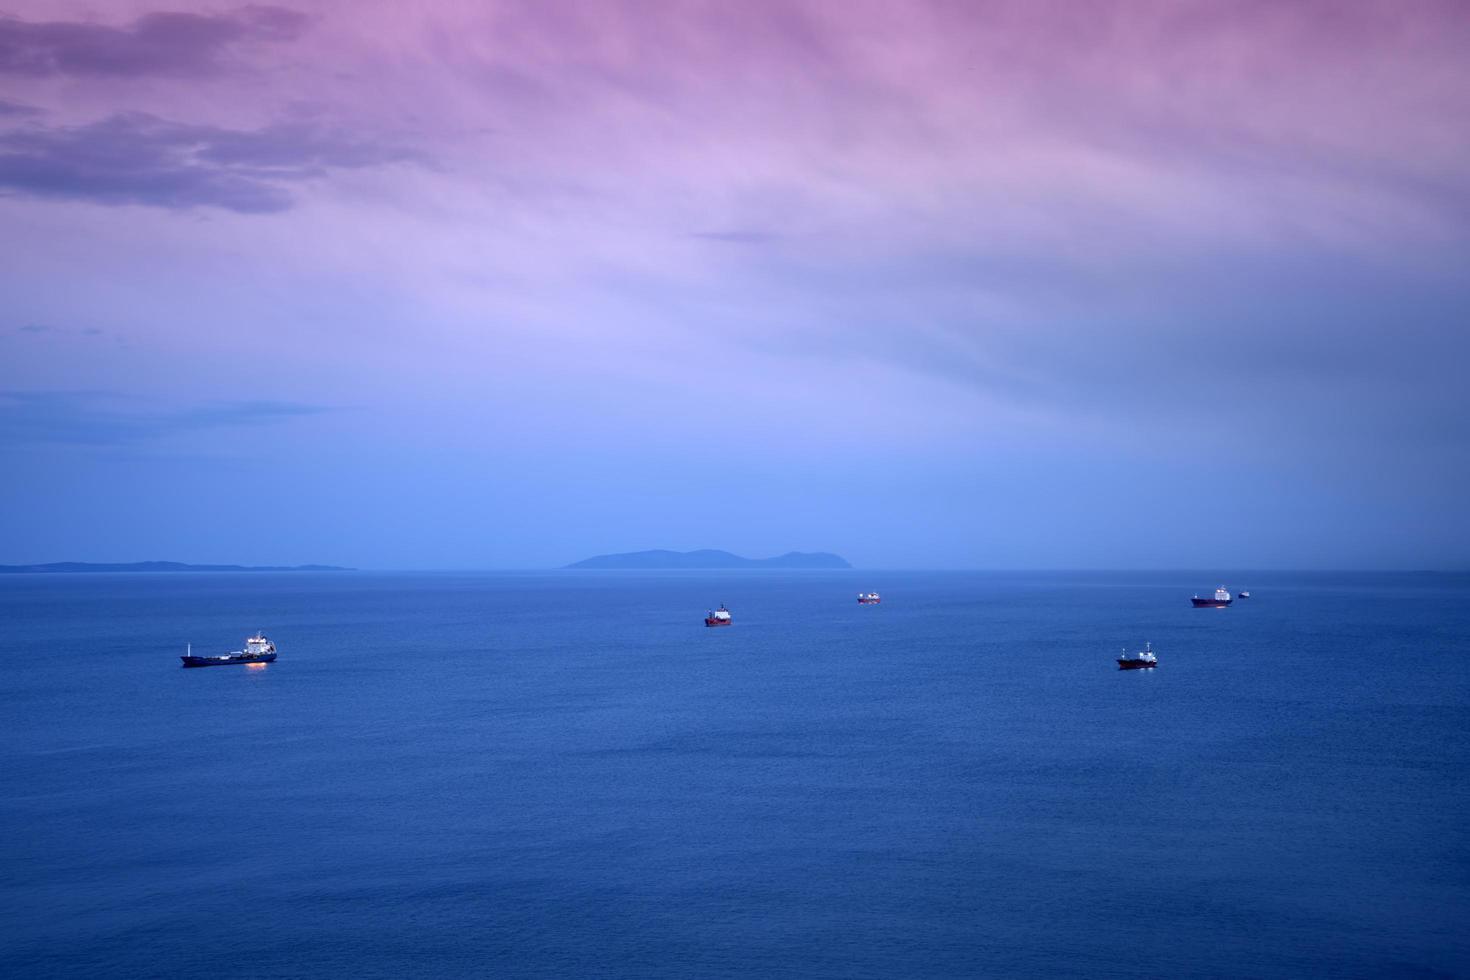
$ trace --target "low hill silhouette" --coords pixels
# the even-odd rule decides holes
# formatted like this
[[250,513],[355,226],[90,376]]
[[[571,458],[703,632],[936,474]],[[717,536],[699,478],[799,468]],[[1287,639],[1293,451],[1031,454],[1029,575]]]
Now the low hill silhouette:
[[201,565],[163,561],[147,561],[131,563],[108,563],[62,562],[27,565],[0,565],[0,573],[105,573],[128,572],[235,572],[256,571],[269,572],[292,571],[350,571],[354,569],[323,565],[273,566]]

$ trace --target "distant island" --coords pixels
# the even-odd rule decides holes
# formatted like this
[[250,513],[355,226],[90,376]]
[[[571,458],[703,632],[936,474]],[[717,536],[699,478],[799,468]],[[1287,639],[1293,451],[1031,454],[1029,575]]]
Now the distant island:
[[105,573],[128,572],[275,572],[298,571],[351,571],[355,569],[324,565],[272,566],[201,565],[161,561],[148,561],[131,563],[105,563],[63,562],[28,565],[0,565],[0,573]]
[[830,553],[813,553],[791,552],[780,556],[763,559],[746,558],[721,550],[705,549],[687,552],[656,550],[596,556],[564,566],[570,569],[644,569],[677,570],[758,568],[763,569],[850,569],[852,565],[841,557]]

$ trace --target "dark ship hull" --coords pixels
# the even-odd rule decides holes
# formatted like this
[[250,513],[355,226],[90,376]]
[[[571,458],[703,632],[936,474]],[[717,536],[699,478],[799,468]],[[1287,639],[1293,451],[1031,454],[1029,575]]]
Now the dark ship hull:
[[1233,600],[1224,600],[1209,598],[1192,597],[1191,601],[1194,607],[1199,608],[1209,607],[1210,608],[1222,608],[1230,606]]
[[269,663],[276,661],[276,652],[265,654],[246,654],[210,657],[206,656],[181,656],[182,666],[187,668],[240,664]]
[[728,619],[724,619],[706,618],[704,622],[706,627],[716,627],[729,626],[732,624],[732,620]]
[[1118,659],[1119,670],[1148,669],[1155,668],[1158,664],[1154,661],[1150,661],[1135,659]]

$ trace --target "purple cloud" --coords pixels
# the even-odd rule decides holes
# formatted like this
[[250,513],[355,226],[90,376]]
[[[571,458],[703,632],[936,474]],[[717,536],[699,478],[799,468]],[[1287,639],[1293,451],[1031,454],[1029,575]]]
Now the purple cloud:
[[75,128],[32,126],[0,134],[0,188],[26,196],[83,200],[109,205],[136,204],[175,209],[212,206],[242,213],[268,213],[289,210],[294,200],[283,184],[322,176],[333,168],[359,168],[417,159],[411,151],[367,142],[340,132],[304,123],[278,124],[251,131],[177,123],[140,113],[125,113]]
[[0,99],[0,118],[8,117],[12,118],[23,117],[31,117],[41,114],[41,110],[31,106]]
[[200,75],[219,69],[221,56],[232,46],[253,41],[276,42],[293,40],[304,31],[308,18],[299,12],[268,6],[249,6],[225,14],[207,15],[178,12],[150,12],[125,27],[66,21],[32,22],[10,17],[0,18],[0,73],[36,76],[63,75],[99,76]]

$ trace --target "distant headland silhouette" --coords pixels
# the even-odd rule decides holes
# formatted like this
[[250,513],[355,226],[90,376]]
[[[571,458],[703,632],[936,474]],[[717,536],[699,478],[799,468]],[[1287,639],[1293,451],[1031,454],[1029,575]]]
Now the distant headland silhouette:
[[653,550],[596,556],[564,566],[570,569],[656,569],[679,570],[757,568],[786,569],[850,569],[851,564],[838,555],[820,552],[814,553],[790,552],[780,556],[762,559],[751,559],[720,550],[705,549],[686,552],[666,550]]
[[355,569],[324,565],[275,566],[206,565],[161,561],[147,561],[130,563],[108,563],[62,562],[26,565],[0,565],[0,573],[105,573],[128,572],[248,572],[317,571],[351,571]]

